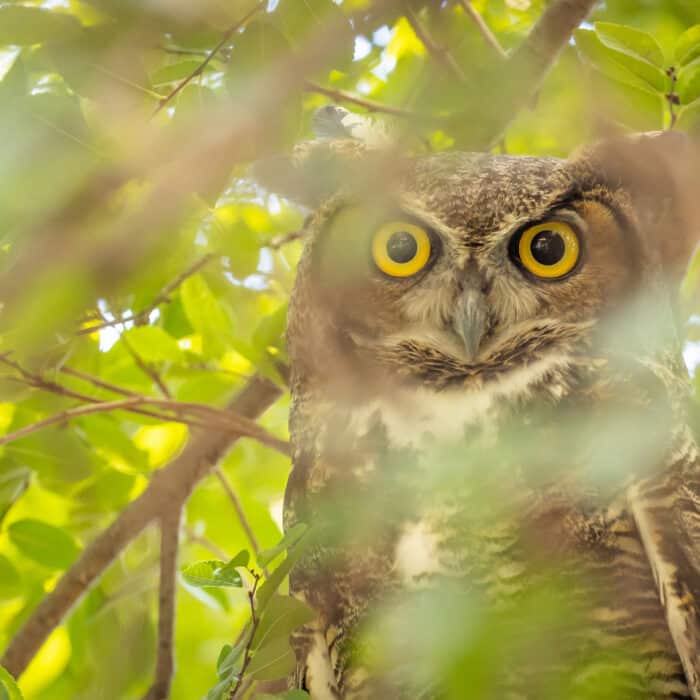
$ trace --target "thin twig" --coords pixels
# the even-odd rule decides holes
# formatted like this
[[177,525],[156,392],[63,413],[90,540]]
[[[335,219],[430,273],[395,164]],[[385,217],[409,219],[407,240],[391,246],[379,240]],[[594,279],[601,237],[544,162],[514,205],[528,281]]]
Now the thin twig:
[[93,333],[106,328],[129,323],[139,324],[147,322],[148,318],[153,311],[163,304],[170,302],[172,293],[178,289],[182,284],[186,280],[197,272],[215,257],[214,253],[209,253],[199,259],[175,278],[162,289],[151,302],[148,306],[141,310],[124,317],[112,321],[104,320],[99,323],[81,328],[75,333],[78,335],[84,335]]
[[306,235],[306,231],[303,229],[294,231],[284,234],[282,234],[271,239],[267,246],[268,247],[274,250],[278,250],[282,247],[290,243],[301,239]]
[[243,662],[236,683],[230,693],[229,700],[235,700],[238,696],[238,694],[242,687],[247,669],[252,659],[252,644],[259,625],[259,619],[256,608],[255,600],[255,596],[261,577],[256,572],[250,571],[254,578],[254,583],[252,587],[248,592],[249,603],[251,612],[251,621],[249,637],[245,648]]
[[423,27],[417,15],[409,5],[405,3],[404,10],[404,14],[417,37],[425,47],[428,52],[435,61],[444,67],[461,83],[466,83],[466,76],[448,49],[437,44]]
[[109,402],[102,402],[68,409],[52,416],[19,429],[0,437],[0,446],[8,444],[32,434],[52,425],[64,423],[74,418],[99,413],[108,412],[121,409],[126,409],[140,403],[141,399],[137,397],[133,397]]
[[226,551],[225,551],[215,543],[204,536],[197,533],[194,528],[186,524],[184,530],[189,541],[202,547],[208,550],[218,558],[223,561],[227,561],[231,558]]
[[458,3],[474,23],[487,43],[492,46],[498,55],[503,59],[507,58],[507,54],[500,43],[483,18],[474,8],[471,4],[470,0],[457,0]]
[[262,2],[254,7],[242,18],[225,31],[221,40],[207,55],[203,61],[193,72],[178,83],[174,89],[166,96],[161,100],[154,113],[154,116],[164,109],[189,83],[203,73],[206,68],[219,51],[221,50],[234,34],[242,28],[258,13],[265,9],[266,3]]
[[162,395],[167,398],[172,398],[172,395],[159,373],[155,368],[149,365],[133,347],[124,333],[121,337],[122,342],[135,363],[144,374],[151,379],[158,388]]
[[[173,415],[159,413],[154,416],[162,420],[194,424],[197,428],[206,426],[224,431],[228,431],[256,439],[267,446],[288,455],[289,447],[287,442],[274,436],[256,423],[245,418],[211,406],[194,402],[184,402],[171,399],[161,399],[135,394],[118,401],[103,401],[67,388],[57,383],[46,380],[39,375],[32,374],[6,356],[0,356],[0,361],[16,370],[30,386],[82,401],[88,405],[69,409],[0,437],[0,445],[6,444],[55,424],[63,423],[73,418],[91,414],[121,410],[143,413],[142,406],[159,408],[171,411]],[[153,415],[150,411],[146,415]]]
[[[171,464],[154,474],[146,490],[137,498],[126,506],[113,523],[85,548],[79,558],[38,605],[13,637],[0,662],[14,677],[19,677],[53,630],[85,592],[104,571],[120,552],[167,509],[174,499],[185,501],[196,484],[207,474],[237,439],[235,435],[203,430],[195,435],[188,446]],[[277,400],[281,394],[280,388],[257,375],[230,404],[229,409],[234,413],[251,419],[255,419]]]
[[160,553],[159,615],[158,630],[158,648],[155,677],[152,685],[142,700],[167,700],[170,694],[175,665],[174,652],[174,638],[178,547],[180,524],[183,502],[171,502],[170,508],[164,512],[160,519],[161,548]]
[[[253,551],[257,558],[259,554],[260,550],[259,544],[251,527],[241,503],[238,497],[223,471],[218,465],[214,470],[215,475],[221,484],[227,496],[231,502],[237,515],[239,521],[244,531]],[[263,566],[263,572],[267,578],[268,573]]]
[[63,373],[81,380],[92,384],[97,387],[114,393],[126,396],[139,396],[139,394],[123,387],[111,383],[78,370],[63,365],[59,370]]
[[364,98],[359,97],[351,93],[338,89],[328,88],[309,80],[305,80],[304,85],[305,92],[317,93],[328,97],[337,102],[344,102],[358,106],[363,108],[370,112],[377,113],[384,113],[398,117],[418,119],[420,115],[405,109],[394,107]]
[[[105,402],[92,396],[75,391],[55,382],[45,379],[39,375],[35,375],[24,370],[21,366],[5,357],[0,357],[0,362],[12,367],[20,373],[20,377],[9,377],[31,387],[91,404],[100,404]],[[167,422],[177,422],[189,425],[193,427],[208,427],[203,423],[192,419],[137,407],[130,407],[122,410]],[[61,368],[60,371],[77,376],[83,375],[84,380],[123,396],[135,397],[142,401],[148,398],[134,392],[110,384],[93,377],[87,378],[89,376],[68,368]]]

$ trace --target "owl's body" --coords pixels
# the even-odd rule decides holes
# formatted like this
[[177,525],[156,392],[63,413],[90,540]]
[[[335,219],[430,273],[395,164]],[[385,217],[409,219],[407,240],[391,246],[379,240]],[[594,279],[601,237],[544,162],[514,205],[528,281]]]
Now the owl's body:
[[[440,698],[441,679],[418,679],[398,669],[380,671],[368,664],[377,646],[363,628],[380,611],[417,592],[444,589],[480,597],[483,608],[504,622],[503,665],[491,691],[505,698],[553,698],[551,678],[565,684],[567,697],[593,698],[597,678],[615,677],[616,698],[698,698],[698,680],[694,673],[696,615],[695,606],[695,481],[700,461],[684,417],[685,376],[659,271],[663,262],[640,228],[651,224],[635,207],[633,195],[600,174],[594,153],[571,161],[453,153],[404,161],[385,178],[376,163],[365,171],[377,176],[371,183],[352,177],[326,197],[309,224],[310,239],[300,265],[289,325],[293,407],[291,425],[294,465],[287,492],[286,525],[301,521],[313,524],[313,542],[292,575],[292,590],[318,612],[318,619],[296,636],[300,684],[315,700]],[[543,630],[518,628],[518,616],[534,595],[545,595],[546,605],[567,611],[576,622],[561,627],[543,622]],[[328,163],[347,150],[354,165],[371,156],[351,143],[314,147]],[[527,660],[522,651],[539,640],[544,647]],[[659,307],[635,303],[643,290]],[[627,322],[640,337],[617,331]],[[619,439],[611,428],[621,416]]]

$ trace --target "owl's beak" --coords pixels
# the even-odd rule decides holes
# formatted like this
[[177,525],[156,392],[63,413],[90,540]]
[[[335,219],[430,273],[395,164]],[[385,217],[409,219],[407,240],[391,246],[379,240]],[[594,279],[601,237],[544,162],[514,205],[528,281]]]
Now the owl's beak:
[[485,297],[481,291],[473,288],[467,288],[463,293],[457,305],[453,322],[454,328],[463,341],[468,359],[472,361],[476,358],[487,326],[487,310]]

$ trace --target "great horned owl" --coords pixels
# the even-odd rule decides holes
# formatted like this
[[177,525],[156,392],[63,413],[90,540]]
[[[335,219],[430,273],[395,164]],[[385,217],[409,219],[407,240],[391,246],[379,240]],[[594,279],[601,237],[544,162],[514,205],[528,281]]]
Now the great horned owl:
[[270,186],[314,207],[290,312],[288,337],[291,365],[293,466],[286,497],[286,525],[301,521],[313,524],[312,545],[291,576],[291,589],[317,611],[319,618],[295,637],[299,668],[295,682],[316,700],[440,698],[440,678],[418,688],[410,673],[373,669],[362,655],[371,641],[361,630],[374,611],[407,591],[451,584],[451,590],[477,591],[485,605],[516,613],[525,592],[543,584],[545,574],[562,577],[579,621],[550,640],[552,647],[535,659],[504,660],[501,678],[485,697],[599,697],[583,691],[591,666],[580,665],[560,695],[545,693],[546,679],[585,654],[618,673],[619,698],[700,698],[699,626],[700,584],[700,457],[686,419],[686,379],[668,281],[674,281],[694,236],[686,205],[676,197],[670,160],[687,147],[668,134],[604,142],[575,154],[570,160],[452,152],[409,158],[348,139],[312,142],[266,169]]

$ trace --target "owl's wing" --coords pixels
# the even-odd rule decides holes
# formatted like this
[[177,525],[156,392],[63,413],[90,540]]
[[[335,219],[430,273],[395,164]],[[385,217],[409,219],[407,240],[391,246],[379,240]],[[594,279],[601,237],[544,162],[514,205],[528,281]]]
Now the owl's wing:
[[686,674],[688,685],[695,699],[700,700],[700,455],[692,437],[686,429],[676,442],[677,446],[662,480],[657,477],[638,483],[629,490],[630,506],[656,581],[661,602],[664,608],[669,629]]

